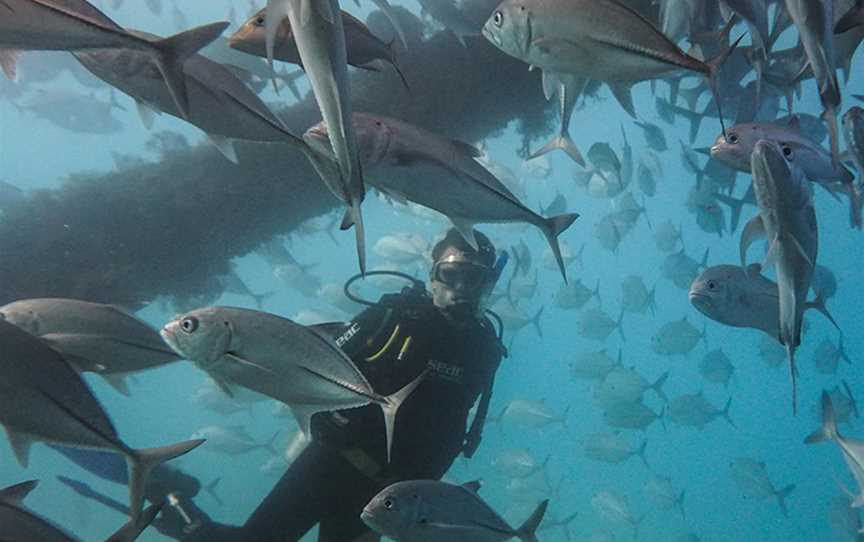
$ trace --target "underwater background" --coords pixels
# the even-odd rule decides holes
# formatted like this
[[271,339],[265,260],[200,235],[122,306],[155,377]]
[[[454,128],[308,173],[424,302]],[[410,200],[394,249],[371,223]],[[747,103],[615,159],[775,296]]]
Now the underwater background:
[[[515,191],[531,209],[545,208],[559,193],[581,217],[560,239],[572,255],[585,245],[581,258],[568,266],[568,278],[600,293],[579,310],[563,310],[554,303],[563,278],[549,261],[547,244],[535,229],[518,225],[477,225],[501,251],[525,241],[533,258],[532,272],[517,281],[529,282],[538,271],[535,295],[519,300],[517,312],[528,319],[544,308],[539,320],[542,337],[530,323],[518,330],[504,326],[509,355],[498,372],[489,416],[494,418],[514,399],[542,401],[555,413],[566,413],[565,422],[534,428],[494,421],[487,424],[479,452],[470,460],[458,459],[446,478],[455,482],[483,479],[482,496],[513,525],[519,525],[543,498],[551,498],[547,523],[577,514],[567,527],[540,528],[539,540],[632,540],[632,526],[604,516],[591,500],[605,490],[625,496],[632,516],[639,519],[638,541],[677,541],[690,532],[703,541],[856,541],[841,484],[854,491],[855,485],[835,445],[805,445],[803,439],[819,426],[819,393],[846,383],[856,398],[864,391],[864,327],[862,323],[862,233],[849,228],[847,209],[822,190],[815,190],[820,242],[818,262],[836,275],[839,289],[827,305],[843,332],[843,348],[851,360],[827,375],[816,369],[816,350],[824,338],[837,345],[841,334],[816,311],[806,313],[806,332],[799,352],[798,415],[792,417],[790,377],[784,356],[766,350],[763,333],[725,327],[704,317],[689,303],[687,291],[664,278],[663,265],[669,254],[656,248],[656,228],[667,221],[683,230],[675,248],[699,262],[708,248],[708,265],[737,264],[739,231],[728,232],[729,208],[722,207],[728,230],[720,235],[703,232],[686,205],[696,176],[682,164],[681,147],[709,147],[721,130],[717,118],[706,118],[692,146],[684,118],[669,126],[658,117],[650,83],[641,83],[633,91],[638,117],[662,127],[669,149],[659,154],[656,195],[646,198],[635,181],[627,188],[647,209],[614,253],[603,247],[595,225],[615,207],[611,199],[591,196],[573,178],[581,169],[560,152],[526,163],[518,154],[523,142],[516,122],[482,142],[490,162],[511,172]],[[85,376],[125,440],[134,446],[177,442],[208,426],[243,426],[254,439],[265,444],[276,432],[276,457],[264,447],[239,455],[219,454],[204,447],[172,463],[207,484],[218,477],[221,504],[203,490],[195,501],[217,521],[240,525],[280,477],[288,462],[283,453],[298,432],[295,421],[272,401],[256,401],[228,416],[209,410],[200,398],[211,384],[191,363],[181,362],[137,375],[130,384],[131,396],[123,396],[97,377]],[[108,102],[108,87],[84,88],[68,72],[27,86],[22,96],[0,98],[0,178],[25,190],[52,190],[76,181],[75,176],[112,172],[131,160],[158,161],[147,145],[155,131],[172,131],[196,145],[203,137],[197,129],[163,114],[150,132],[142,126],[131,100],[118,92],[116,99],[126,108],[109,113],[124,126],[114,134],[85,134],[62,130],[21,105],[44,89],[69,89]],[[604,349],[652,383],[669,371],[663,390],[669,399],[700,391],[720,410],[731,396],[730,416],[734,427],[719,416],[701,429],[683,427],[666,418],[640,430],[620,430],[634,450],[646,441],[645,465],[637,455],[617,465],[587,458],[584,440],[610,430],[592,396],[599,382],[573,378],[570,368],[581,356]],[[86,500],[56,480],[57,474],[81,480],[124,503],[127,488],[94,477],[44,445],[35,445],[28,470],[19,468],[5,439],[0,439],[0,487],[35,477],[42,484],[28,499],[29,506],[84,540],[101,540],[125,521],[120,514]],[[254,252],[234,260],[236,273],[253,293],[268,293],[262,309],[306,323],[348,319],[352,316],[316,293],[306,295],[295,287],[296,279]],[[316,217],[281,240],[316,285],[338,288],[357,271],[352,234],[330,231],[333,215]],[[399,269],[427,279],[428,258],[396,265],[373,248],[380,237],[415,233],[431,245],[450,225],[432,212],[410,212],[370,193],[364,206],[371,269]],[[569,131],[583,153],[595,142],[607,142],[621,155],[624,130],[637,164],[649,153],[643,133],[605,89],[576,110]],[[623,313],[622,328],[601,341],[581,337],[576,328],[581,314],[598,306],[615,321],[621,310],[623,280],[635,274],[651,289],[656,286],[656,312]],[[736,483],[731,464],[740,457],[761,461],[777,491],[793,483],[785,517],[773,496],[753,494]],[[661,356],[650,345],[662,325],[684,318],[707,336],[688,355]],[[140,2],[127,1],[108,13],[122,23],[168,35],[176,30],[166,4],[163,16],[156,16]],[[735,372],[726,386],[705,380],[698,366],[706,354],[719,347],[731,361]],[[181,8],[190,26],[226,18],[231,1],[187,2]],[[654,477],[669,477],[676,492],[684,491],[684,518],[678,509],[659,506],[644,490]],[[512,475],[498,458],[510,451],[525,449],[542,467],[525,479]],[[182,309],[159,297],[135,313],[158,329]],[[844,111],[855,102],[851,94],[864,94],[864,59],[860,50],[844,90]],[[813,80],[805,82],[794,111],[818,115],[822,112]],[[226,292],[205,303],[257,308],[253,297]],[[374,298],[403,286],[393,281],[361,287],[364,296]],[[840,428],[848,436],[864,436],[864,421],[854,416]],[[643,395],[645,404],[659,415],[667,405],[650,390]],[[288,103],[295,100],[286,90],[277,95],[268,89],[261,96],[268,102]],[[345,2],[343,8],[363,19],[374,9]],[[503,292],[515,266],[512,257],[498,288]],[[739,173],[735,196],[742,197],[748,176]],[[417,15],[421,9],[415,2],[393,0]],[[149,528],[140,540],[168,540]],[[233,2],[241,23],[250,6]],[[668,84],[657,82],[656,96],[668,97]],[[196,244],[179,229],[177,243]],[[755,207],[744,207],[742,223],[754,215]],[[230,224],[231,213],[210,209]],[[171,262],[149,261],[146,266],[171,266]],[[781,42],[794,44],[794,29]],[[536,149],[548,133],[531,142]],[[707,93],[696,110],[706,109]]]

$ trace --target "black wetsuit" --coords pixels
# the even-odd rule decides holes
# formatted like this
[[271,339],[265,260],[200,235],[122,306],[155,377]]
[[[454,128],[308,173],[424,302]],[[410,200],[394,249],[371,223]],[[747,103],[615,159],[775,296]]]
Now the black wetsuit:
[[343,542],[377,540],[359,518],[362,508],[375,494],[394,481],[408,479],[441,479],[464,447],[469,456],[478,442],[482,423],[472,425],[473,432],[466,446],[468,412],[482,394],[491,394],[494,375],[505,352],[489,320],[478,320],[461,327],[451,324],[426,296],[405,293],[383,297],[380,303],[366,310],[341,330],[337,342],[355,362],[378,394],[389,395],[411,382],[428,367],[430,372],[403,404],[397,414],[391,462],[387,464],[383,413],[377,405],[313,416],[311,442],[242,527],[205,526],[187,540],[204,541],[285,542],[298,540],[320,521],[319,542]]

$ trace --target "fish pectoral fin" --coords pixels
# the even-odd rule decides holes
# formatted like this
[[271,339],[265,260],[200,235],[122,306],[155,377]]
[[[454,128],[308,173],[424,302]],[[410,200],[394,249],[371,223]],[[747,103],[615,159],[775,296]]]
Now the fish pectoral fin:
[[13,451],[17,461],[22,468],[27,468],[29,464],[29,460],[30,450],[33,442],[31,438],[20,433],[17,433],[8,427],[4,427],[8,438],[9,444]]
[[454,139],[450,142],[460,150],[464,152],[473,158],[477,158],[483,155],[482,151],[473,145],[459,140]]
[[235,165],[240,163],[239,162],[233,142],[231,139],[220,135],[211,134],[207,134],[208,139],[212,142],[223,156]]
[[608,82],[607,85],[615,98],[626,112],[633,118],[637,118],[631,92],[633,83],[628,81],[624,82]]
[[107,384],[124,396],[132,396],[125,379],[125,375],[117,374],[103,374],[102,376]]
[[454,226],[459,232],[467,243],[475,250],[478,250],[478,244],[474,234],[474,223],[469,220],[455,217],[449,217]]
[[231,360],[248,368],[254,369],[260,371],[273,375],[274,374],[272,370],[268,368],[234,354],[230,353],[226,353],[225,357]]
[[760,215],[756,215],[747,223],[742,234],[739,249],[741,265],[746,268],[747,267],[746,260],[747,251],[752,243],[757,240],[766,237],[764,223]]
[[156,115],[160,115],[162,113],[140,100],[136,99],[135,102],[137,111],[142,123],[147,130],[152,130]]
[[543,71],[542,76],[542,84],[545,97],[547,101],[552,99],[558,92],[559,87],[561,84],[560,74],[552,72]]
[[234,399],[234,393],[229,382],[225,379],[220,376],[213,374],[208,374],[216,386],[224,393],[230,398]]
[[305,5],[305,3],[312,2],[316,6],[316,10],[319,16],[329,24],[333,25],[336,21],[336,15],[334,14],[330,0],[303,0]]
[[309,438],[311,437],[311,416],[322,410],[311,405],[288,405],[298,424],[300,430],[302,434]]

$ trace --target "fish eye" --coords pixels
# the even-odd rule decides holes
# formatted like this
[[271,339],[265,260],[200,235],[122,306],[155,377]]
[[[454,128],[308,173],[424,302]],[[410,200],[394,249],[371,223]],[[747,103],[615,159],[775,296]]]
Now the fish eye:
[[384,502],[384,507],[389,510],[393,508],[393,501],[390,499],[386,499]]
[[709,290],[714,290],[717,286],[716,282],[714,280],[710,280],[707,282],[707,286]]
[[259,16],[256,20],[256,25],[261,26],[263,26],[265,23],[265,19],[263,16]]
[[180,326],[183,331],[187,333],[192,333],[197,330],[199,326],[199,322],[197,318],[193,317],[189,317],[181,320]]
[[782,148],[782,152],[784,156],[788,159],[786,160],[790,160],[792,159],[794,155],[793,151],[791,147],[785,144]]
[[496,11],[493,16],[493,21],[494,25],[500,28],[502,26],[503,22],[503,15],[501,11]]
[[729,133],[727,139],[728,143],[733,144],[733,145],[738,143],[739,139],[738,135],[734,133]]
[[427,524],[428,523],[428,519],[426,518],[420,518],[419,521],[420,524],[423,525]]

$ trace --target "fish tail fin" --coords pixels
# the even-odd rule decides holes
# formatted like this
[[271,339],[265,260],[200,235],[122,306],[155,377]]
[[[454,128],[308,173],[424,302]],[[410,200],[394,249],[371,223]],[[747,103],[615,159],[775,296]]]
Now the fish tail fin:
[[122,111],[127,111],[126,107],[121,104],[117,99],[117,94],[112,86],[109,92],[109,98],[110,108],[114,109],[118,109]]
[[675,499],[674,504],[681,514],[682,519],[686,521],[686,514],[684,506],[685,490],[682,489],[678,497]]
[[395,425],[395,421],[398,410],[403,403],[422,382],[429,372],[429,367],[416,378],[397,392],[385,397],[379,404],[384,414],[385,422],[387,457],[388,464],[390,462]]
[[716,199],[730,208],[730,232],[734,233],[737,229],[744,204],[744,200],[731,197],[722,193],[714,194]]
[[205,489],[210,496],[222,507],[224,503],[217,491],[217,487],[221,480],[221,477],[216,477],[209,483],[205,487]]
[[584,168],[586,164],[583,156],[573,141],[568,130],[562,129],[561,133],[529,156],[528,160],[534,159],[549,153],[555,150],[562,150],[575,162]]
[[137,520],[131,520],[108,538],[105,542],[134,542],[141,534],[155,519],[161,511],[165,503],[164,501],[152,505],[146,508]]
[[829,440],[835,440],[840,437],[837,426],[836,421],[833,404],[829,394],[823,390],[821,397],[822,423],[821,427],[809,435],[805,440],[805,444],[812,444]]
[[656,394],[664,403],[668,403],[668,398],[663,390],[663,386],[664,386],[669,376],[669,371],[664,372],[650,387]]
[[580,215],[577,213],[568,213],[543,219],[541,228],[549,244],[565,282],[567,282],[566,269],[558,240],[559,235],[570,227]]
[[264,293],[256,294],[252,293],[251,295],[258,309],[261,310],[263,307],[263,302],[275,295],[275,291],[262,292]]
[[791,484],[778,491],[775,494],[782,513],[783,513],[784,517],[788,517],[788,510],[786,504],[786,498],[795,490],[796,486],[795,484]]
[[405,88],[409,95],[411,94],[411,88],[403,71],[399,64],[395,45],[397,40],[398,39],[394,37],[387,46],[387,48],[389,55],[389,61],[400,78]]
[[153,44],[157,52],[156,64],[183,119],[189,120],[189,99],[184,68],[184,64],[187,59],[218,38],[231,23],[225,22],[218,22],[194,28],[155,42]]
[[786,348],[789,361],[789,367],[792,389],[792,406],[793,416],[797,415],[797,379],[798,373],[795,356],[795,346],[791,341],[787,341]]
[[732,397],[730,396],[727,401],[723,409],[720,414],[732,427],[737,429],[737,427],[730,415],[730,406],[731,408]]
[[0,49],[0,68],[9,80],[14,82],[17,81],[17,63],[21,53],[19,50],[5,49]]
[[18,506],[22,505],[23,501],[32,490],[36,488],[39,482],[38,480],[31,480],[16,484],[0,490],[0,501]]
[[545,306],[541,306],[530,321],[534,327],[539,337],[543,338],[543,333],[542,328],[540,324],[540,318],[543,312],[544,312]]
[[137,521],[140,516],[144,500],[144,491],[150,472],[156,467],[170,460],[185,454],[204,443],[205,439],[196,439],[162,447],[155,448],[131,450],[127,450],[127,460],[129,471],[130,513],[133,521]]
[[649,292],[648,301],[648,307],[651,311],[654,316],[656,313],[656,283]]
[[844,337],[841,332],[839,339],[838,350],[842,360],[846,361],[848,364],[852,365],[852,362],[844,348]]
[[648,468],[650,471],[650,466],[647,460],[646,451],[648,441],[645,438],[636,453],[639,457],[647,469]]
[[274,442],[281,432],[282,431],[276,431],[270,438],[267,442],[262,444],[261,448],[266,450],[274,456],[280,454],[274,447]]
[[288,88],[297,101],[302,101],[302,96],[295,82],[304,75],[302,70],[296,70],[290,73],[284,70],[276,75],[282,81],[283,85]]
[[354,199],[350,204],[340,229],[344,230],[354,226],[355,230],[355,241],[359,267],[361,275],[365,277],[366,271],[365,227],[364,224],[360,200]]
[[843,15],[836,25],[834,30],[835,34],[842,34],[858,26],[864,25],[864,3],[858,1],[855,6],[850,9],[850,11]]
[[842,342],[842,331],[834,318],[829,311],[826,305],[826,300],[824,296],[824,292],[817,292],[816,298],[813,300],[805,303],[804,310],[813,309],[818,311],[830,321],[838,331],[841,331],[841,344]]
[[615,328],[617,329],[622,340],[626,342],[626,338],[624,334],[623,325],[623,319],[625,311],[622,306]]
[[598,301],[598,306],[602,307],[602,301],[600,293],[600,280],[598,279],[597,283],[593,292],[592,293],[592,297],[596,297]]
[[857,402],[848,384],[844,378],[841,382],[851,403],[854,414],[856,418],[860,418],[860,414],[858,409]]
[[708,60],[706,64],[708,71],[707,76],[709,85],[714,96],[723,135],[726,137],[726,129],[722,109],[722,103],[719,91],[717,79],[721,68],[730,55],[736,50],[744,35],[742,35],[737,40],[727,47],[724,48],[718,55],[713,58]]
[[537,542],[536,534],[535,533],[541,522],[545,514],[549,502],[548,499],[541,502],[534,511],[519,528],[514,534],[523,542]]

